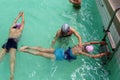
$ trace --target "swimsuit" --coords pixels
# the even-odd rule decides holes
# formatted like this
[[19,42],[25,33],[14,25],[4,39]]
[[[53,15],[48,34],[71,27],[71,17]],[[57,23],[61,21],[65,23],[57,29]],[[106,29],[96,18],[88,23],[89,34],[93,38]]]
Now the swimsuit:
[[59,48],[55,50],[54,53],[56,57],[56,60],[64,60],[64,50],[61,48]]
[[80,9],[81,7],[81,5],[79,4],[73,4],[73,7],[76,9]]
[[63,32],[60,37],[60,38],[64,37],[68,37],[72,35],[73,32],[70,30],[71,31],[67,32],[66,36]]
[[7,49],[8,52],[10,50],[10,48],[14,48],[17,49],[17,44],[18,40],[15,38],[8,38],[7,42],[4,44],[3,44],[2,48],[5,49],[3,48]]
[[56,57],[56,60],[68,60],[68,61],[76,59],[76,56],[73,55],[71,48],[68,48],[65,52],[64,49],[60,48],[59,48],[55,50],[54,53]]
[[65,51],[64,56],[65,54],[65,60],[69,60],[68,61],[76,59],[76,57],[77,56],[73,55],[72,50],[70,47]]

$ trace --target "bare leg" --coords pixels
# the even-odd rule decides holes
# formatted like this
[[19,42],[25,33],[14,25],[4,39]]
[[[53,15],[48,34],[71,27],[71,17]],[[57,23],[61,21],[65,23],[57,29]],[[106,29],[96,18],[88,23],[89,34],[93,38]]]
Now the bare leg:
[[51,54],[46,52],[42,52],[33,50],[31,50],[24,48],[25,49],[21,49],[21,51],[29,53],[35,55],[43,56],[43,57],[55,59],[55,54],[54,56],[53,51]]
[[10,50],[10,69],[11,71],[10,76],[10,80],[14,80],[14,75],[15,63],[16,53],[16,49],[12,48]]
[[46,48],[38,47],[34,47],[24,46],[19,49],[22,50],[28,49],[37,51],[41,52],[52,53],[54,52],[54,49],[52,48]]
[[4,56],[6,52],[6,49],[2,49],[0,53],[0,62]]

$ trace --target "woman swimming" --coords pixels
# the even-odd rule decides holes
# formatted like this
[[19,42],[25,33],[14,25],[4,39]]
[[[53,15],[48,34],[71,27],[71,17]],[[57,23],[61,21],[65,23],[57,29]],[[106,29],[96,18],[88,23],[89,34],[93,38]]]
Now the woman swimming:
[[61,48],[53,49],[55,48],[49,48],[35,47],[24,46],[20,48],[20,52],[21,51],[29,53],[36,55],[42,56],[48,58],[59,60],[68,60],[68,61],[76,59],[76,56],[80,55],[81,54],[82,54],[89,57],[94,58],[98,58],[109,54],[109,52],[100,53],[95,55],[89,54],[89,52],[87,48],[85,48],[85,46],[93,44],[98,44],[105,45],[105,42],[86,42],[88,43],[83,43],[82,47],[78,45],[75,46],[71,48],[70,47],[66,50],[65,50]]

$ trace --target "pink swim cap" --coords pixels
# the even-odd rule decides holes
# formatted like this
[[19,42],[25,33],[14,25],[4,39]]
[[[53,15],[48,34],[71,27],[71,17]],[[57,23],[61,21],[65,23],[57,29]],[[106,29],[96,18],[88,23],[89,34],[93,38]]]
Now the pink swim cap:
[[19,24],[18,22],[16,25],[17,28],[20,28],[21,26],[20,22]]
[[85,49],[86,49],[87,52],[93,52],[94,48],[92,45],[87,45]]

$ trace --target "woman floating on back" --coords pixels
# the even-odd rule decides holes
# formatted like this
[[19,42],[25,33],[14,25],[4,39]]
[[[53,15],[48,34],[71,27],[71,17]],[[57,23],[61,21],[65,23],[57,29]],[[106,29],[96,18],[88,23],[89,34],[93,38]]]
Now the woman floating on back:
[[68,61],[76,59],[76,56],[80,55],[81,54],[82,54],[89,57],[93,58],[97,58],[107,55],[109,55],[109,52],[105,52],[96,54],[97,55],[89,54],[90,51],[91,53],[94,49],[94,47],[90,45],[95,44],[99,44],[104,45],[107,43],[103,42],[86,42],[88,43],[83,43],[82,46],[77,45],[71,48],[70,47],[66,50],[65,50],[62,48],[53,49],[55,48],[49,48],[35,47],[24,46],[20,48],[20,51],[26,52],[32,54],[45,57],[48,58],[59,60],[68,60]]

